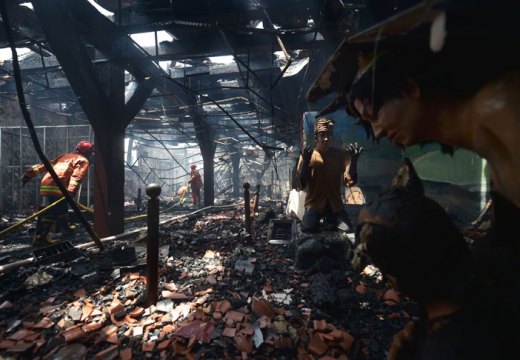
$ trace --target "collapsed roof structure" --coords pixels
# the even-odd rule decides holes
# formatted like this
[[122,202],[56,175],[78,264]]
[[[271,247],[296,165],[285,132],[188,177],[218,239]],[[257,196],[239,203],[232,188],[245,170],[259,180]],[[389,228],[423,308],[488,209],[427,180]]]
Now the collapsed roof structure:
[[354,32],[362,21],[361,12],[367,5],[362,1],[346,3],[338,0],[316,1],[244,1],[228,0],[215,2],[199,1],[182,2],[137,0],[53,2],[40,1],[26,2],[14,0],[4,2],[0,35],[0,47],[8,55],[0,66],[1,76],[0,88],[6,111],[2,126],[21,125],[16,103],[16,66],[10,58],[12,48],[17,48],[20,80],[23,85],[23,96],[36,125],[90,125],[96,144],[96,178],[98,211],[95,220],[97,230],[104,234],[121,232],[124,194],[125,139],[149,144],[161,140],[170,146],[199,147],[202,155],[205,180],[205,205],[214,202],[214,161],[230,158],[229,154],[240,154],[243,146],[256,146],[265,153],[265,161],[272,162],[279,152],[299,146],[302,113],[309,108],[305,100],[305,93],[326,59],[345,35]]

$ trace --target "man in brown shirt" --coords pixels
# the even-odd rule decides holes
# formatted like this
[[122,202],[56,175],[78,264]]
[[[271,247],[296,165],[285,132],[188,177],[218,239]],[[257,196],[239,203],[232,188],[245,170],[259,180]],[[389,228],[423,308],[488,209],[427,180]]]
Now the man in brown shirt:
[[315,121],[315,129],[316,149],[310,146],[306,147],[300,157],[297,169],[297,175],[302,189],[306,192],[305,211],[302,221],[302,231],[307,232],[320,232],[320,222],[323,217],[324,230],[339,230],[347,231],[352,228],[352,224],[344,209],[344,205],[341,195],[341,180],[349,187],[357,184],[357,161],[362,149],[356,145],[349,144],[348,149],[333,148],[333,133],[334,123],[331,118],[321,117]]

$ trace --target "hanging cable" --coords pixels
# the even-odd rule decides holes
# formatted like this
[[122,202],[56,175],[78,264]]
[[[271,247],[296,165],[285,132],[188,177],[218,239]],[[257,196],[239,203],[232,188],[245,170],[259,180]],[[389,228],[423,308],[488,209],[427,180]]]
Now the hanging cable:
[[3,21],[5,33],[8,39],[12,54],[14,75],[21,112],[26,123],[37,153],[45,167],[73,210],[85,227],[87,231],[98,247],[102,250],[104,249],[104,245],[100,242],[99,238],[83,215],[73,199],[57,175],[43,152],[28,110],[26,105],[20,73],[20,68],[15,44],[12,36],[9,18],[6,7],[5,1],[0,1],[0,13]]

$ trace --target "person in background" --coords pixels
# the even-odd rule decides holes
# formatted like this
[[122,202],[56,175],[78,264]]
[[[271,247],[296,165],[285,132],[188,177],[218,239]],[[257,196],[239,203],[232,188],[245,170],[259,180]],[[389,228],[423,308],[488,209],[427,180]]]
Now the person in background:
[[[53,168],[59,178],[69,193],[72,197],[76,196],[81,184],[88,172],[91,157],[94,150],[94,145],[87,141],[81,141],[77,145],[74,151],[60,156],[50,161]],[[66,201],[61,201],[56,205],[47,210],[38,217],[36,231],[33,241],[33,245],[47,245],[56,243],[60,241],[59,239],[51,239],[49,233],[53,228],[55,233],[61,233],[63,235],[69,235],[73,229],[69,226],[68,217],[68,207]],[[22,186],[32,179],[40,174],[45,173],[41,181],[40,189],[41,203],[40,210],[60,199],[63,195],[60,189],[46,169],[44,164],[40,163],[32,166],[21,176]]]
[[314,132],[316,141],[316,149],[311,146],[306,147],[300,157],[297,169],[297,175],[301,190],[306,191],[305,210],[302,221],[302,231],[310,233],[320,232],[320,220],[323,218],[324,230],[339,230],[348,231],[352,229],[352,224],[345,210],[341,194],[341,182],[348,186],[354,186],[357,182],[357,161],[362,150],[357,144],[350,144],[347,149],[341,149],[333,146],[333,136],[334,122],[328,117],[318,117],[315,122]]
[[187,182],[190,184],[191,188],[192,199],[193,205],[196,205],[200,204],[200,192],[203,185],[202,176],[201,178],[200,172],[196,169],[198,165],[194,164],[189,165],[191,169],[190,176],[190,180]]

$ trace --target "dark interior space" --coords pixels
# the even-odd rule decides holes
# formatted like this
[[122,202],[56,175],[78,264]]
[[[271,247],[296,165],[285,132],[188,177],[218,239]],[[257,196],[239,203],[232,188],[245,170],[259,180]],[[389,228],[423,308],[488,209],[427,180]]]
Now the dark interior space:
[[[320,359],[363,360],[432,359],[501,358],[520,337],[516,323],[520,316],[519,248],[514,236],[520,207],[518,147],[520,91],[517,6],[506,1],[419,0],[73,0],[0,1],[0,359]],[[302,182],[306,152],[320,149],[318,119],[331,119],[332,146],[346,151],[352,176],[354,149],[358,149],[357,177],[352,184],[342,180],[340,187],[341,206],[350,222],[345,230],[327,228],[328,216],[319,221],[320,232],[305,231],[311,184]],[[456,313],[479,321],[459,321],[446,316],[431,317],[432,309],[450,308],[459,290],[465,301],[455,302]],[[394,131],[384,127],[382,117],[393,115],[405,125]],[[68,175],[74,165],[82,171],[56,183],[66,158]],[[458,350],[470,343],[482,343],[482,353]],[[405,123],[416,112],[424,127]],[[407,129],[419,133],[415,139],[401,137]],[[423,98],[433,110],[417,110]],[[434,333],[452,320],[455,325],[444,332]],[[446,303],[442,297],[452,284],[454,289]],[[400,87],[390,87],[404,73]],[[408,275],[418,284],[407,288]],[[472,259],[465,265],[466,247]]]

